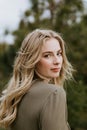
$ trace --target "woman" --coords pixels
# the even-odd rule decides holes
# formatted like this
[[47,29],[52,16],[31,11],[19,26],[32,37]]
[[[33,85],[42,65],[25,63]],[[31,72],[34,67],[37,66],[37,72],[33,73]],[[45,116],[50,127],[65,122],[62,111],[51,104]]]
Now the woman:
[[73,69],[66,56],[65,49],[65,44],[61,36],[57,33],[51,30],[43,30],[37,29],[27,35],[22,44],[14,63],[13,75],[8,85],[7,89],[3,91],[3,94],[1,98],[0,111],[0,126],[8,127],[12,130],[67,130],[69,129],[67,121],[66,106],[66,95],[64,90],[63,87],[64,82],[72,78],[72,73]]

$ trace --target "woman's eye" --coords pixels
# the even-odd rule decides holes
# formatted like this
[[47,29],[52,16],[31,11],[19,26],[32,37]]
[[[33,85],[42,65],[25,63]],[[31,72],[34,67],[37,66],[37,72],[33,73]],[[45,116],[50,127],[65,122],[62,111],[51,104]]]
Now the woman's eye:
[[52,55],[49,54],[44,55],[45,58],[48,58]]
[[58,52],[57,54],[58,56],[62,56],[62,52]]

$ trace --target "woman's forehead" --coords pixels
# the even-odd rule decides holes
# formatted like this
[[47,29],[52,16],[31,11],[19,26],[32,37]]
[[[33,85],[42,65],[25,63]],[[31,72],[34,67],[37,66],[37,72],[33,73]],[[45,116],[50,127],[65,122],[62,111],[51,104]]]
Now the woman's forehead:
[[51,38],[47,40],[43,43],[42,50],[42,52],[51,51],[57,51],[61,49],[61,47],[59,41],[55,38]]

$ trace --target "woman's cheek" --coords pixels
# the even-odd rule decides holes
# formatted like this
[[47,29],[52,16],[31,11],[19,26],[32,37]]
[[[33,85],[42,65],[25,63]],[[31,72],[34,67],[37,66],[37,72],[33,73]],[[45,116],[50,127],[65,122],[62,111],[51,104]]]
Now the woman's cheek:
[[47,59],[45,59],[41,61],[41,65],[43,65],[45,67],[50,67],[51,63],[51,61]]

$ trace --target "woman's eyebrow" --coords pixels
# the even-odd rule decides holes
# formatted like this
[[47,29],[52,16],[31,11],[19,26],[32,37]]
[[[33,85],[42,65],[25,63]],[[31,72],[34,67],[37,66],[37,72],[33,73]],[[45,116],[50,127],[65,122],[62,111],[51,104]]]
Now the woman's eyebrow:
[[[53,53],[54,51],[46,51],[41,53],[44,53],[42,54],[49,53]],[[57,50],[59,51],[55,51],[57,52],[62,52],[62,49]]]
[[47,52],[43,52],[43,54],[48,53],[52,53],[52,51],[45,51]]

